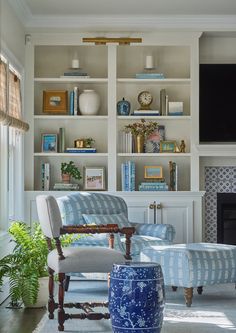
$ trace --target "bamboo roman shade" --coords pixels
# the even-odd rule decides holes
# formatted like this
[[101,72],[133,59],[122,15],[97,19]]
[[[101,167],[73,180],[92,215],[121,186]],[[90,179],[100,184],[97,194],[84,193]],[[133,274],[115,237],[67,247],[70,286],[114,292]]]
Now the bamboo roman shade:
[[[16,128],[20,130],[26,131],[30,128],[28,124],[22,120],[22,106],[20,84],[20,80],[17,76],[15,72],[12,70],[7,71],[7,64],[1,60],[0,63],[0,121],[3,125],[7,125]],[[9,86],[9,89],[6,88]]]

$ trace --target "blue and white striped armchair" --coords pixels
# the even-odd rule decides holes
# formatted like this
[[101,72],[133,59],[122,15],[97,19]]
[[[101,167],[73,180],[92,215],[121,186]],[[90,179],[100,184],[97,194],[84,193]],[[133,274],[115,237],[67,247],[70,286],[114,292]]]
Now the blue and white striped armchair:
[[[102,224],[117,224],[121,227],[126,226],[135,226],[137,232],[132,236],[131,249],[131,255],[133,260],[139,260],[139,255],[143,248],[155,245],[167,245],[172,244],[175,233],[174,227],[169,224],[147,224],[130,222],[128,219],[128,209],[125,201],[120,197],[113,195],[102,193],[78,192],[57,198],[57,200],[61,215],[63,224],[66,225]],[[106,235],[100,234],[80,238],[73,246],[108,246],[108,239]],[[124,251],[124,247],[125,237],[117,235],[115,237],[115,248]]]

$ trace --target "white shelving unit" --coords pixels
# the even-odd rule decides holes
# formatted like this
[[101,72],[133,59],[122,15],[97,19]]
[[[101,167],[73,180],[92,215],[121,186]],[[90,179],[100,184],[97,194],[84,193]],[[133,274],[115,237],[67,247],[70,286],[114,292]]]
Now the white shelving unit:
[[[25,78],[26,86],[25,107],[27,120],[30,124],[30,131],[25,135],[26,145],[25,179],[26,201],[26,215],[30,214],[30,220],[34,219],[35,196],[41,192],[40,172],[42,162],[49,162],[51,166],[51,185],[60,181],[60,162],[73,160],[81,169],[85,166],[103,166],[106,171],[106,188],[108,192],[123,196],[128,204],[130,216],[142,222],[152,223],[149,206],[150,202],[160,202],[163,209],[157,212],[158,223],[172,222],[179,231],[178,241],[201,241],[202,192],[199,192],[199,154],[197,149],[198,141],[198,46],[200,33],[190,32],[173,33],[169,32],[160,33],[143,33],[138,35],[143,39],[142,44],[122,45],[111,44],[105,45],[82,44],[82,37],[94,37],[90,34],[58,34],[48,33],[42,34],[32,33],[31,44],[26,46],[26,56],[27,70]],[[152,109],[160,109],[160,89],[166,89],[170,101],[184,101],[184,116],[172,116],[166,115],[146,117],[146,120],[154,120],[165,127],[165,140],[186,141],[186,153],[158,153],[128,154],[121,152],[119,144],[119,132],[128,124],[145,117],[131,116],[117,116],[116,103],[124,97],[131,103],[131,112],[139,107],[137,96],[143,90],[149,90],[153,96]],[[98,116],[45,115],[42,111],[42,90],[71,90],[78,85],[80,94],[83,89],[95,89],[101,97],[101,104]],[[136,190],[144,175],[144,165],[162,165],[167,184],[169,181],[169,160],[178,164],[178,192],[121,192],[121,164],[127,160],[133,160],[136,165]],[[74,140],[83,137],[94,137],[97,150],[96,154],[41,153],[41,133],[58,133],[60,127],[65,127],[66,147],[73,147]],[[137,79],[134,74],[144,72],[145,55],[152,54],[155,60],[155,71],[165,75],[165,79]],[[74,51],[76,51],[83,71],[88,73],[91,78],[60,78],[70,66]],[[186,237],[182,229],[189,230]],[[53,192],[58,197],[63,192]],[[80,181],[81,191],[84,185]]]

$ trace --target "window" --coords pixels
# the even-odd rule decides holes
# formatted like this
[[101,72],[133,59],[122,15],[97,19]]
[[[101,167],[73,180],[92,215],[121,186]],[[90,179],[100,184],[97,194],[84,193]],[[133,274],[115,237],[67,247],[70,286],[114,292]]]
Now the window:
[[0,70],[0,152],[0,227],[1,231],[7,231],[9,220],[22,220],[23,216],[23,133],[20,126],[21,120],[22,105],[21,98],[21,77],[15,68],[6,58],[1,55]]

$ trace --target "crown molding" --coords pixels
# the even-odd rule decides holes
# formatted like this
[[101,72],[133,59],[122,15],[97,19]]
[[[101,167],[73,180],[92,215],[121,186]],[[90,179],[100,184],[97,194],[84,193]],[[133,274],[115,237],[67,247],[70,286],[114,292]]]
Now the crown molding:
[[83,31],[106,30],[114,31],[115,30],[123,31],[127,29],[133,31],[144,31],[156,29],[186,29],[206,31],[236,31],[236,15],[187,15],[151,16],[110,16],[106,15],[102,16],[93,15],[87,16],[65,16],[43,15],[32,15],[25,1],[26,0],[8,0],[13,9],[25,28],[32,29],[79,29]]
[[25,2],[25,0],[8,0],[9,3],[15,12],[16,15],[24,26],[27,26],[28,22],[33,20],[33,16],[29,8]]
[[229,31],[236,30],[236,15],[228,15],[226,16],[131,16],[75,16],[71,17],[59,16],[32,16],[27,22],[26,28],[75,28],[88,31],[95,30],[108,29],[131,30],[140,31],[158,29],[180,29],[203,30],[207,31],[211,30],[218,31]]

